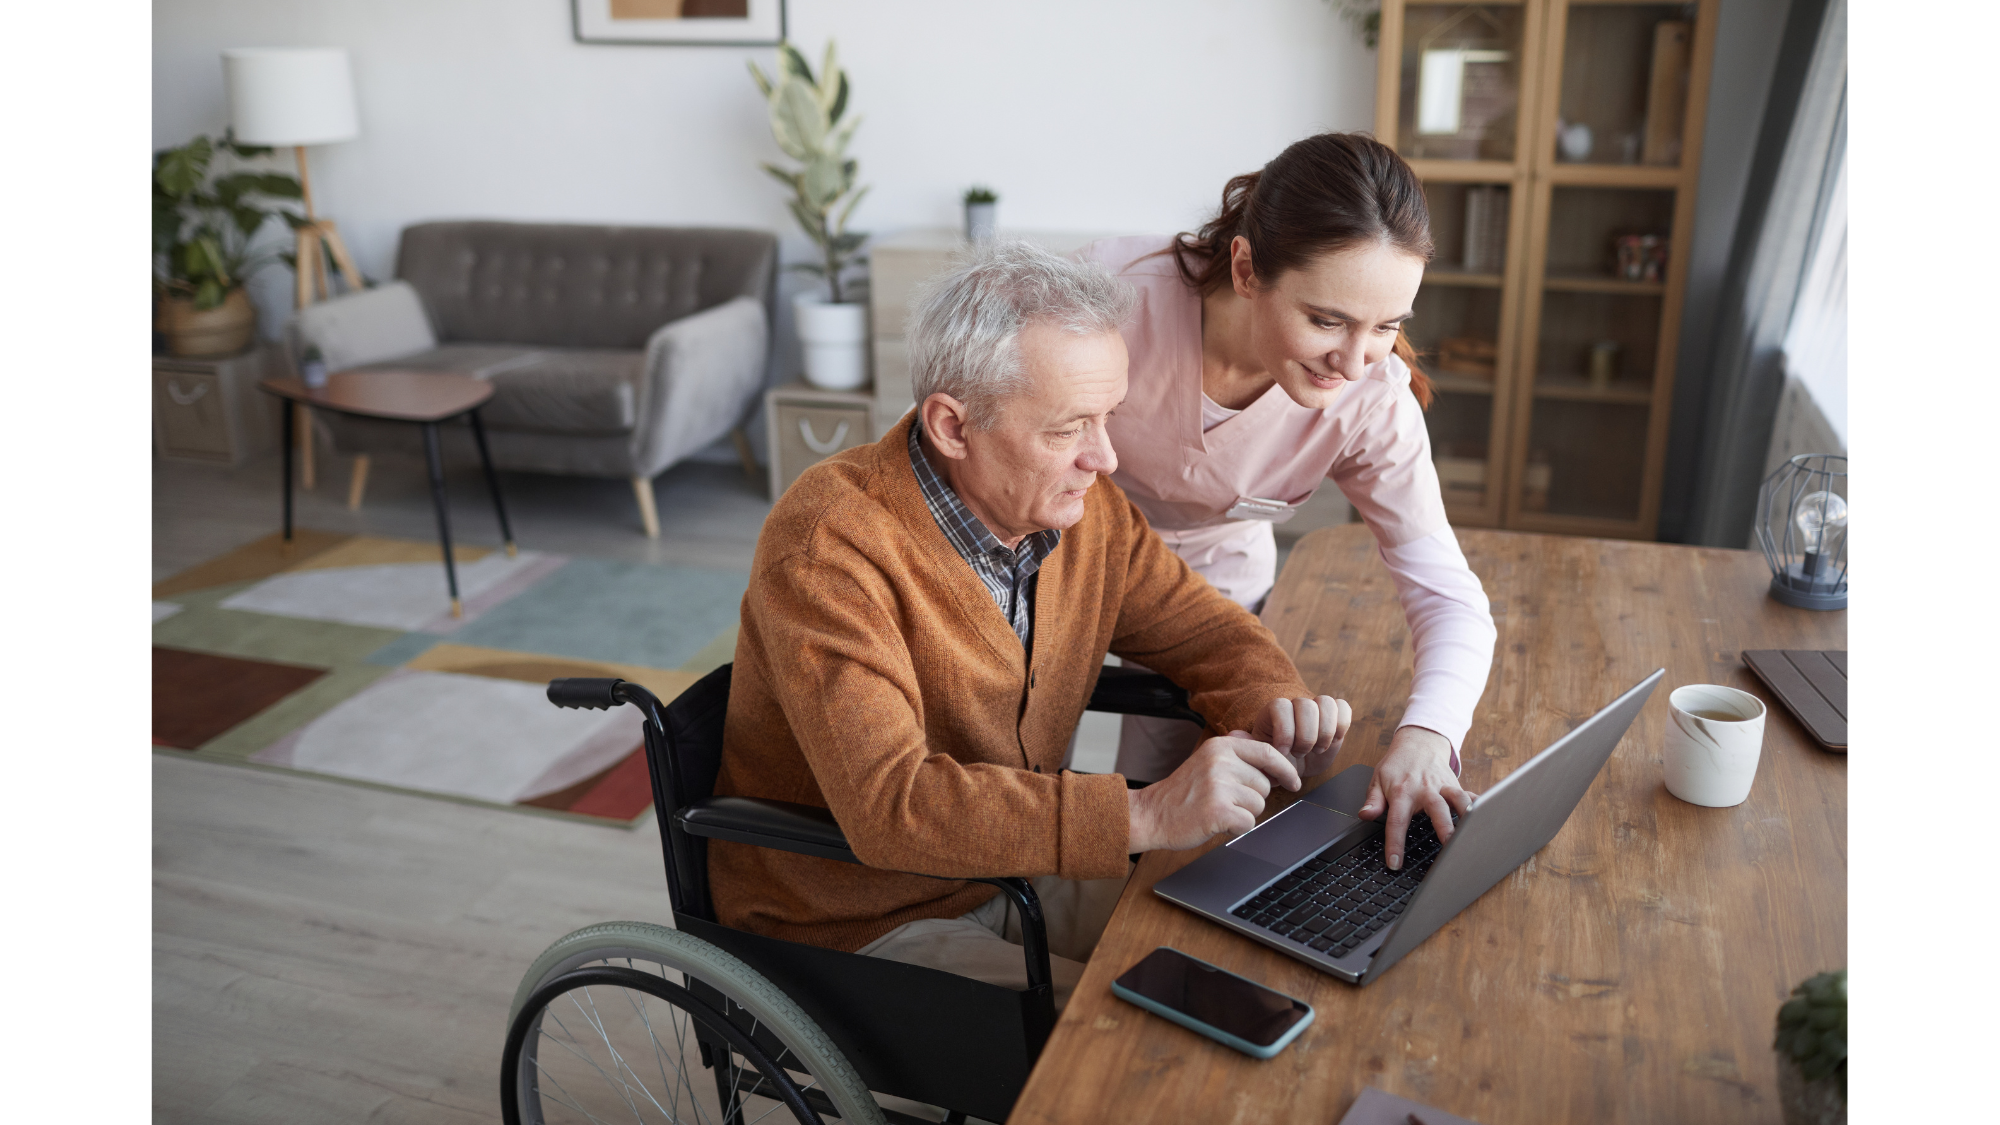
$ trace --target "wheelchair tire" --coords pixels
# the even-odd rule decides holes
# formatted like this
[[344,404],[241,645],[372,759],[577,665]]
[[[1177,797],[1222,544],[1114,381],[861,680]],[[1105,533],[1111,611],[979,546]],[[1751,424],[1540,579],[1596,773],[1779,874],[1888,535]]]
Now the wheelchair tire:
[[[503,1068],[502,1110],[507,1125],[602,1120],[729,1122],[717,1085],[746,1097],[754,1084],[770,1102],[741,1103],[740,1122],[795,1120],[801,1104],[854,1125],[883,1125],[883,1112],[844,1056],[809,1017],[764,977],[724,949],[669,927],[637,922],[608,922],[580,929],[551,944],[523,977],[509,1014],[508,1057]],[[727,1080],[717,1080],[717,1054],[726,1039]],[[621,1051],[612,1039],[621,1020],[631,1049]],[[689,990],[721,994],[722,1011]],[[664,1017],[678,1043],[663,1045],[660,1018]],[[589,1090],[556,1089],[562,1078],[585,1083]],[[787,1083],[805,1090],[803,1103],[792,1101]],[[615,971],[644,973],[661,986]]]

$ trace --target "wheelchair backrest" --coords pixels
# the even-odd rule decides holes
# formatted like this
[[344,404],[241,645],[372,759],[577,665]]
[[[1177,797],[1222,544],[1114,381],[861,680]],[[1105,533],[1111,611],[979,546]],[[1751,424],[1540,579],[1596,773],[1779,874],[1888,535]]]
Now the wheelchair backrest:
[[672,904],[677,914],[691,914],[713,922],[714,912],[707,882],[706,840],[682,831],[672,814],[677,810],[712,797],[722,752],[732,669],[732,664],[722,664],[666,705],[664,744],[656,748],[650,730],[647,741],[649,765],[656,780],[656,792],[664,788],[665,802],[655,801],[666,857]]

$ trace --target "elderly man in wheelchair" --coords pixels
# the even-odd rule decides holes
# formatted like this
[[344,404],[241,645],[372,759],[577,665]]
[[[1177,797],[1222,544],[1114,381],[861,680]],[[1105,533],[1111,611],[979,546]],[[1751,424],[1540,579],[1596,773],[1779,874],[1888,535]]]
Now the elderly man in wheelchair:
[[[508,1120],[790,1120],[924,1120],[1004,1117],[1110,915],[1136,852],[1191,846],[1252,827],[1274,785],[1293,790],[1330,764],[1350,721],[1347,703],[1309,692],[1267,628],[1178,560],[1108,477],[1117,466],[1104,421],[1127,396],[1127,351],[1118,329],[1133,298],[1109,273],[1015,242],[981,249],[933,284],[917,304],[907,335],[916,409],[877,443],[843,452],[807,470],[776,504],[760,535],[735,660],[667,707],[623,681],[557,681],[551,701],[592,707],[631,702],[644,708],[676,928],[614,922],[564,937],[530,971],[516,1000],[502,1078]],[[1211,736],[1172,776],[1146,787],[1062,768],[1085,707],[1204,720]],[[1102,668],[1107,652],[1144,664],[1172,683]]]

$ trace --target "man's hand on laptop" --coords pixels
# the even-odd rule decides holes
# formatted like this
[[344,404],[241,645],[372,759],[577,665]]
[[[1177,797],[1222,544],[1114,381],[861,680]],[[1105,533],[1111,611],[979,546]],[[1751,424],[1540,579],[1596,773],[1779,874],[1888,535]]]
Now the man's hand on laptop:
[[1351,725],[1353,712],[1348,702],[1325,695],[1315,698],[1277,698],[1258,716],[1251,733],[1254,738],[1267,743],[1290,757],[1302,778],[1315,776],[1330,767]]
[[1290,758],[1247,732],[1234,730],[1230,736],[1209,738],[1172,775],[1143,789],[1128,791],[1130,816],[1129,847],[1132,852],[1195,847],[1221,832],[1240,834],[1253,828],[1274,783],[1295,792],[1301,788],[1300,774]]
[[1451,743],[1442,735],[1423,727],[1405,726],[1397,729],[1388,753],[1376,767],[1367,800],[1359,812],[1363,818],[1373,820],[1386,814],[1384,860],[1389,870],[1401,869],[1409,823],[1416,812],[1427,812],[1441,843],[1449,839],[1453,830],[1450,815],[1467,811],[1473,795],[1462,788],[1449,766]]

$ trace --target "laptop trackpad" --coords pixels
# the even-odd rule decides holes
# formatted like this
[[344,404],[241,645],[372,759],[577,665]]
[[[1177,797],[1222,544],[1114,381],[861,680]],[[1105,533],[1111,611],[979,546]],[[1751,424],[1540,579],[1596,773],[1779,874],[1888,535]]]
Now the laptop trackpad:
[[1344,833],[1366,822],[1305,801],[1300,801],[1226,846],[1282,867],[1288,867],[1323,847]]

